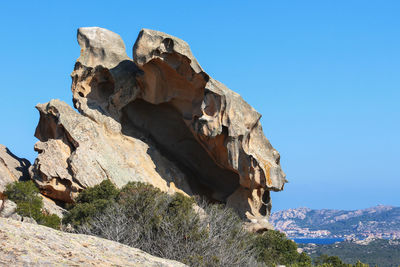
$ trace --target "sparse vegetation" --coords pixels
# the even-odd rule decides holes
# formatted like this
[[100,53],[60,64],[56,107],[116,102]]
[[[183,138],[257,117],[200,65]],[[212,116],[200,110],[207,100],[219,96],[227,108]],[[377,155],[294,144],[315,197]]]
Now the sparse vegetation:
[[[64,222],[72,224],[77,232],[94,235],[126,244],[143,250],[157,256],[177,260],[192,266],[245,266],[255,261],[247,243],[250,236],[242,229],[239,218],[232,211],[221,206],[205,206],[207,217],[202,218],[193,208],[194,200],[182,194],[169,195],[147,184],[139,183],[129,183],[116,194],[114,190],[109,190],[111,183],[104,182],[98,186],[82,193],[74,207],[70,207],[70,215],[66,216]],[[109,199],[107,205],[99,204],[99,199],[95,197],[91,198],[85,196],[92,195],[102,196],[101,200]],[[94,193],[103,189],[108,192],[104,194]],[[92,212],[93,208],[97,212]]]
[[[311,258],[306,254],[297,252],[297,245],[283,234],[277,231],[268,231],[261,234],[251,234],[244,230],[242,222],[235,212],[220,204],[210,204],[204,201],[197,201],[182,194],[169,195],[150,185],[142,183],[129,183],[119,191],[110,181],[106,180],[100,184],[82,191],[77,198],[75,203],[68,206],[69,211],[64,218],[63,222],[72,226],[75,232],[93,235],[101,237],[141,249],[156,256],[180,261],[191,266],[274,266],[283,264],[293,267],[301,267],[312,266]],[[22,216],[33,218],[39,223],[56,229],[60,229],[60,218],[55,215],[48,215],[42,212],[43,203],[38,190],[32,181],[26,182],[16,182],[7,186],[5,196],[17,204],[17,212]],[[360,262],[354,265],[344,264],[339,257],[322,255],[314,261],[315,266],[330,267],[368,267]],[[198,208],[194,209],[195,204]]]
[[[72,225],[76,232],[95,235],[122,243],[141,249],[154,255],[183,262],[191,266],[272,266],[278,264],[299,264],[295,266],[311,266],[311,260],[307,255],[296,253],[297,245],[279,232],[271,231],[261,234],[251,234],[243,229],[242,222],[236,213],[222,205],[210,204],[204,201],[197,201],[182,194],[169,195],[150,185],[142,183],[129,183],[119,191],[108,181],[104,181],[99,185],[83,191],[78,197],[75,205],[69,207],[69,213],[64,219],[64,223]],[[199,206],[197,213],[193,207],[195,203]]]
[[26,181],[24,182],[15,182],[7,185],[4,194],[7,198],[13,201],[17,204],[17,213],[24,217],[29,217],[35,220],[39,224],[54,228],[59,230],[61,219],[56,215],[49,215],[44,213],[42,209],[43,207],[43,203],[42,199],[39,195],[39,190],[32,181]]

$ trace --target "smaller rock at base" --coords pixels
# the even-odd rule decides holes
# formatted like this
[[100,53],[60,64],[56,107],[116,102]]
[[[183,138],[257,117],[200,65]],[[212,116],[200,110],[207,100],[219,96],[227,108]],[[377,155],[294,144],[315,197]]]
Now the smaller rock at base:
[[0,200],[0,206],[1,208],[0,213],[0,217],[8,218],[14,216],[12,215],[16,214],[17,204],[12,201],[7,199],[5,200]]

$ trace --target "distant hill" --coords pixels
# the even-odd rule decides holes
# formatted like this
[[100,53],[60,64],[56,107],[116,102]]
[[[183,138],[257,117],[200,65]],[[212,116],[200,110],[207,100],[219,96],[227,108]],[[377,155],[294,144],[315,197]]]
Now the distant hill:
[[326,245],[304,244],[299,244],[299,247],[305,252],[313,258],[315,258],[323,254],[334,256],[338,256],[346,263],[353,263],[359,261],[369,264],[369,266],[390,267],[397,267],[400,263],[400,239],[392,240],[368,238],[362,241],[350,242],[349,241]]
[[273,213],[270,218],[270,222],[274,225],[276,229],[286,233],[289,238],[348,238],[346,239],[372,237],[383,238],[400,238],[400,207],[378,205],[378,206],[366,209],[349,211],[324,209],[320,210],[314,210],[307,208],[299,208],[280,211]]

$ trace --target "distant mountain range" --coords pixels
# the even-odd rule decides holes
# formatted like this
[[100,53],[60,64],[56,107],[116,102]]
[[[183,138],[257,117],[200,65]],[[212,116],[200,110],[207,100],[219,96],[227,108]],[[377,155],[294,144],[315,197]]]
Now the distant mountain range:
[[314,210],[307,208],[302,208],[290,209],[276,212],[271,215],[270,221],[275,227],[275,229],[286,233],[289,238],[342,238],[346,239],[371,237],[380,238],[400,238],[400,207],[378,205],[378,206],[366,209],[349,211],[324,209],[320,210]]

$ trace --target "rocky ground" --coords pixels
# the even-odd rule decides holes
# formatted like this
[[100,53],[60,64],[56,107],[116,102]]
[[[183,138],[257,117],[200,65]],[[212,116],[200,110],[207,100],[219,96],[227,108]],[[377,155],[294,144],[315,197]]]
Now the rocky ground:
[[185,266],[185,265],[175,261],[155,257],[140,250],[111,241],[91,236],[61,232],[50,228],[33,224],[21,222],[11,219],[0,218],[0,265],[3,266],[152,266],[156,267],[179,266]]

